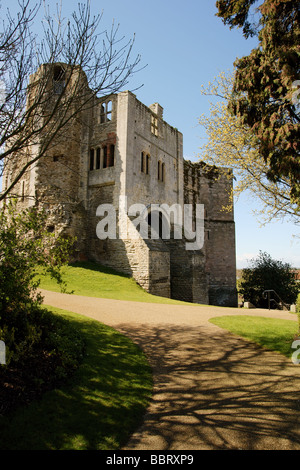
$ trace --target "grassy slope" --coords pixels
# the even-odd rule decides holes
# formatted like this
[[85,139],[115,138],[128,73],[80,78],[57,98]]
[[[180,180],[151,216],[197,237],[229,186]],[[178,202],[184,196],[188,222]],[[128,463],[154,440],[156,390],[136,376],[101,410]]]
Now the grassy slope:
[[53,313],[65,316],[83,335],[86,343],[86,354],[82,363],[72,378],[66,385],[47,393],[39,400],[17,410],[11,415],[0,418],[0,449],[5,450],[112,450],[120,448],[140,423],[152,394],[152,376],[150,367],[143,353],[132,341],[113,329],[91,319],[55,308],[48,307]]
[[[78,262],[62,268],[63,277],[67,284],[67,291],[74,291],[74,294],[93,297],[108,298],[118,300],[125,300],[154,303],[183,304],[188,303],[149,294],[136,283],[134,279],[110,269],[91,262]],[[60,288],[57,283],[48,276],[42,276],[40,286],[42,289],[60,292]],[[196,305],[192,303],[188,305]]]

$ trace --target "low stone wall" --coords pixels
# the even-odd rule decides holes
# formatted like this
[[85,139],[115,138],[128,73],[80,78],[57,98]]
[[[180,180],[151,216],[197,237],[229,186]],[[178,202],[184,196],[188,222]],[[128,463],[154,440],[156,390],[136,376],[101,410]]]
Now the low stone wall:
[[131,276],[147,291],[152,294],[166,297],[170,297],[170,257],[169,252],[160,240],[155,241],[139,239],[134,241],[129,239],[123,240],[119,239],[113,240],[100,240],[95,238],[90,241],[90,247],[88,257],[104,265]]

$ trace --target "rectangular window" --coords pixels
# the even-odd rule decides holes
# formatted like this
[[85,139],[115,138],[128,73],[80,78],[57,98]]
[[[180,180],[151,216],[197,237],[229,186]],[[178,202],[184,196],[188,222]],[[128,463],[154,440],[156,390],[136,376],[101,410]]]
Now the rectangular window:
[[106,120],[107,122],[111,121],[112,111],[112,102],[110,101],[109,100],[107,104],[106,102]]
[[100,110],[100,123],[102,123],[100,124],[105,123],[105,103],[101,105]]
[[110,146],[109,164],[110,167],[114,166],[114,155],[115,147],[112,143]]
[[91,172],[94,168],[94,149],[90,149],[90,170]]
[[108,100],[110,101],[104,102],[102,103],[100,107],[100,123],[102,124],[108,122],[110,122],[112,119],[112,101]]
[[103,168],[106,168],[108,166],[107,157],[107,146],[104,146],[103,149]]
[[158,136],[158,121],[157,117],[156,117],[153,115],[151,115],[151,133],[156,136]]
[[57,66],[55,66],[53,70],[53,88],[54,94],[62,94],[64,90],[65,86],[65,72],[63,68],[59,65]]
[[141,152],[141,172],[144,172],[144,152]]
[[96,169],[100,169],[100,148],[97,148],[96,155]]

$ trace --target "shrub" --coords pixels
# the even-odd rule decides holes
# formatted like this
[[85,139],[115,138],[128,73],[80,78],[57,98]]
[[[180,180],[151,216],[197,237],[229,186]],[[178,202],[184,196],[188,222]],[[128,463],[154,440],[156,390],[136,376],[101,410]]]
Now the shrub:
[[[265,290],[274,290],[285,304],[291,304],[295,303],[298,293],[298,287],[296,282],[290,265],[277,260],[273,260],[269,254],[260,251],[258,258],[251,260],[250,267],[243,270],[242,275],[242,280],[240,286],[240,292],[243,296],[245,301],[249,301],[257,307],[264,308],[268,307],[268,300],[262,296]],[[275,302],[270,306],[275,308]],[[275,296],[276,301],[280,299]]]
[[44,392],[58,386],[71,376],[81,363],[85,350],[85,345],[82,334],[77,331],[70,321],[39,307],[31,312],[28,322],[30,327],[34,324],[34,329],[40,333],[29,343],[29,338],[23,348],[19,343],[18,352],[10,356],[9,364],[0,366],[0,415],[6,415],[20,405],[28,404],[33,400],[40,397]]
[[32,208],[18,212],[14,201],[10,201],[0,212],[0,339],[4,341],[6,346],[6,361],[17,360],[29,351],[41,339],[41,330],[39,324],[33,321],[38,308],[42,303],[42,298],[38,291],[39,281],[36,276],[36,270],[37,266],[41,267],[60,283],[64,287],[60,272],[61,266],[67,262],[69,254],[73,241],[68,239],[58,238],[52,233],[48,232],[46,228],[47,222],[47,214]]

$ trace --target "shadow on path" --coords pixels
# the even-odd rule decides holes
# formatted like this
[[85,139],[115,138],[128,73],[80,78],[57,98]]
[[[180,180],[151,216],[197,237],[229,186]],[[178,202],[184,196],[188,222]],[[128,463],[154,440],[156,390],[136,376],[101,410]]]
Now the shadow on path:
[[209,306],[179,306],[98,299],[45,292],[45,303],[86,315],[111,326],[132,338],[144,350],[153,369],[154,385],[154,394],[142,427],[136,431],[124,449],[172,450],[238,449],[251,450],[300,450],[300,428],[299,423],[300,401],[300,367],[278,353],[265,350],[210,323],[209,318],[220,315],[245,314],[297,320],[291,313],[257,310],[253,312]]
[[299,369],[289,360],[277,353],[267,351],[251,343],[224,332],[217,327],[194,327],[167,325],[155,326],[143,325],[135,326],[124,324],[116,326],[118,330],[128,335],[143,348],[151,364],[154,374],[154,395],[143,425],[132,437],[125,449],[172,450],[203,449],[300,449],[299,416],[300,407],[299,384]]

